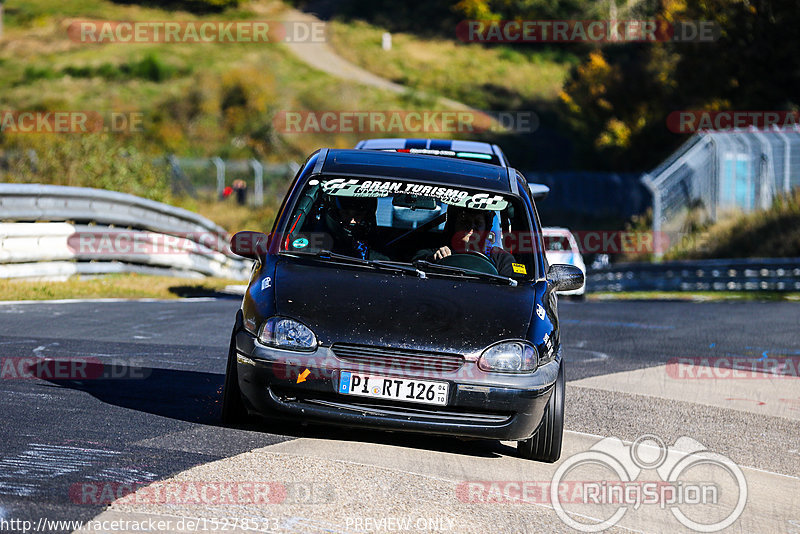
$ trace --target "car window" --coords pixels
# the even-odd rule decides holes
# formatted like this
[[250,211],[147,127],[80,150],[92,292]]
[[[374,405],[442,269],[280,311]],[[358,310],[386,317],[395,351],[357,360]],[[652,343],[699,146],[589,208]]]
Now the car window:
[[[523,203],[514,195],[457,187],[388,179],[345,178],[337,177],[313,177],[298,196],[287,225],[282,231],[281,252],[312,253],[327,251],[362,259],[391,261],[411,264],[418,260],[432,260],[436,252],[443,247],[449,248],[452,255],[484,255],[499,269],[503,267],[511,278],[527,279],[535,275],[535,235],[531,232]],[[469,269],[474,262],[465,258],[458,262],[447,260]]]
[[571,247],[570,242],[567,236],[563,235],[544,234],[543,236],[545,244],[546,251],[570,251]]

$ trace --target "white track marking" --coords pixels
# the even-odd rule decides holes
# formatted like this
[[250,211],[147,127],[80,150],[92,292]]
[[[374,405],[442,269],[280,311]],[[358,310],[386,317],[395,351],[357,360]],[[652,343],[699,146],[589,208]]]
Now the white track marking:
[[[599,362],[608,360],[610,357],[607,353],[586,349],[579,347],[573,347],[565,346],[564,348],[570,353],[569,358],[570,361],[577,361],[581,363]],[[576,359],[573,351],[577,351],[583,353],[588,353],[592,357],[585,358],[577,357]]]
[[747,371],[747,378],[733,378],[731,370],[724,369],[720,371],[732,376],[721,375],[717,378],[702,378],[682,378],[670,373],[666,365],[657,366],[591,377],[569,382],[569,386],[619,392],[673,400],[795,420],[800,420],[800,409],[789,400],[800,398],[800,377]]
[[115,451],[77,447],[31,443],[26,450],[16,456],[0,458],[0,493],[9,493],[22,496],[28,496],[36,493],[38,482],[77,472],[93,465],[107,458],[114,457],[121,453]]

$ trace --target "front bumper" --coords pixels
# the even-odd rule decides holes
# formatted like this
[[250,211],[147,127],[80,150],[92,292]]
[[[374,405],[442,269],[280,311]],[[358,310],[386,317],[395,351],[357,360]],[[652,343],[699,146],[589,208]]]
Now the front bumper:
[[[250,332],[242,330],[235,337],[238,379],[245,403],[250,411],[263,416],[279,416],[349,426],[455,435],[468,437],[507,440],[521,440],[533,435],[540,423],[558,373],[560,358],[543,365],[530,375],[487,373],[479,369],[475,361],[467,361],[459,371],[432,373],[406,372],[394,368],[390,371],[374,367],[367,369],[339,359],[328,347],[320,347],[312,353],[305,353],[275,349],[261,345]],[[346,370],[372,373],[379,375],[450,382],[449,397],[446,407],[344,395],[337,393],[340,372]]]

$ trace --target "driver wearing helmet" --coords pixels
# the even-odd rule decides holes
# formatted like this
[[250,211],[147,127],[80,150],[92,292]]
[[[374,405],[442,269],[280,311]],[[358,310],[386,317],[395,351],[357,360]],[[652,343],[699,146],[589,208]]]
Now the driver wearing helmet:
[[389,260],[387,256],[374,249],[375,233],[377,226],[376,219],[377,199],[368,197],[354,197],[332,196],[328,200],[327,209],[325,215],[325,223],[333,238],[334,242],[331,252],[372,260]]
[[420,250],[413,259],[424,259],[430,261],[439,261],[453,254],[463,254],[473,252],[478,252],[487,256],[494,265],[500,275],[512,277],[514,273],[512,264],[515,260],[513,255],[499,247],[492,246],[491,230],[494,217],[494,213],[490,211],[451,206],[447,210],[447,217],[444,230],[448,245],[442,246],[435,250],[430,249]]

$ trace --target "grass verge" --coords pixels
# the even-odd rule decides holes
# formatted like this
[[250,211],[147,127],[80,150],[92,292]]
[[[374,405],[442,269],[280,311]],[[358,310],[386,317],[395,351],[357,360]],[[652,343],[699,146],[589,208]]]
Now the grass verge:
[[412,88],[458,100],[479,109],[494,110],[520,109],[532,102],[555,102],[571,67],[578,62],[577,57],[567,52],[553,50],[505,46],[485,46],[445,39],[424,39],[411,34],[392,33],[392,49],[382,50],[382,35],[387,30],[363,21],[346,22],[334,21],[329,26],[332,46],[341,56],[375,74]]
[[744,214],[732,214],[707,227],[694,230],[686,234],[683,240],[665,254],[664,260],[727,258],[790,257],[800,256],[800,186],[789,193],[776,196],[772,205],[767,209]]
[[42,281],[0,280],[0,300],[44,300],[98,298],[142,298],[175,299],[183,297],[219,296],[226,286],[243,284],[242,281],[218,278],[192,279],[132,274],[111,274],[97,277],[75,277],[65,281]]

